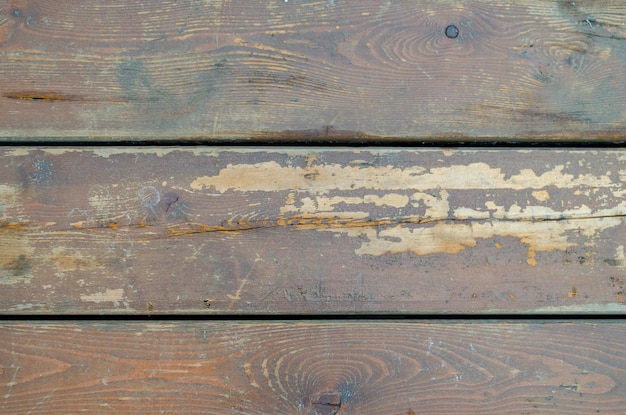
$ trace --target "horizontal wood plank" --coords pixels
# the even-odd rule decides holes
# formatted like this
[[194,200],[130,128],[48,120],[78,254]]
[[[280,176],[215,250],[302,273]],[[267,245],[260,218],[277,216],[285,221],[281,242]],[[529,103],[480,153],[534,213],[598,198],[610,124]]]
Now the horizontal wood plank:
[[0,326],[0,407],[5,414],[39,414],[102,413],[131,414],[160,413],[174,414],[219,413],[244,414],[399,414],[535,414],[556,413],[579,414],[622,414],[626,403],[626,357],[624,350],[626,331],[623,323],[598,321],[590,323],[437,323],[377,321],[335,322],[195,322],[138,323],[134,322],[16,323],[3,322]]
[[178,148],[56,148],[0,148],[0,310],[4,313],[360,313],[367,312],[430,313],[451,312],[502,313],[625,312],[626,181],[625,154],[622,150],[432,149]]
[[390,138],[413,140],[586,140],[623,141],[626,129],[626,79],[626,8],[623,0],[581,1],[420,0],[414,1],[359,0],[358,4],[337,0],[301,1],[297,0],[225,1],[170,0],[155,2],[73,0],[58,2],[24,0],[0,2],[0,137],[5,140],[182,140],[384,140]]

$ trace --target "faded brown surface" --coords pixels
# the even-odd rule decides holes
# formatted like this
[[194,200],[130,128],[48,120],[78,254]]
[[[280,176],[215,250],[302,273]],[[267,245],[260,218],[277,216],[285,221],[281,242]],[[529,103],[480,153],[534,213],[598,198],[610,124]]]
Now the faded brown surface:
[[[626,8],[623,1],[404,1],[362,0],[356,4],[339,0],[309,1],[162,1],[156,2],[46,1],[0,1],[0,136],[6,140],[30,140],[207,139],[318,140],[323,141],[401,139],[442,140],[623,140],[626,129],[626,89]],[[460,29],[456,40],[445,37],[445,28],[452,23]]]
[[569,323],[403,323],[388,321],[360,322],[290,322],[88,323],[1,323],[0,349],[0,407],[5,414],[36,414],[99,413],[134,414],[155,413],[182,414],[209,413],[260,414],[346,414],[533,414],[556,413],[579,414],[622,414],[626,403],[626,358],[624,354],[626,331],[622,322]]
[[[89,413],[144,414],[456,414],[625,413],[626,335],[622,321],[417,321],[408,316],[510,316],[623,314],[626,309],[626,154],[623,149],[319,148],[333,142],[390,143],[413,141],[539,141],[623,142],[626,129],[626,7],[624,1],[481,1],[287,0],[238,1],[202,0],[143,2],[0,0],[0,141],[38,146],[0,148],[0,318],[0,413],[13,415]],[[115,147],[118,141],[223,143],[249,140],[250,147]],[[310,320],[337,314],[402,316],[405,320]],[[103,143],[108,147],[44,148],[47,142]],[[304,141],[312,147],[260,148],[253,143]],[[108,314],[107,321],[62,321],[73,314]],[[51,317],[47,322],[7,320],[17,314]],[[171,315],[189,314],[205,321],[172,320]],[[446,26],[457,25],[458,38],[446,38]],[[144,322],[115,319],[116,315],[138,316]],[[302,321],[278,321],[288,315]]]
[[621,150],[430,149],[180,148],[148,148],[108,147],[87,149],[65,148],[32,149],[6,148],[0,152],[0,247],[0,310],[5,313],[212,313],[295,313],[390,312],[426,313],[457,312],[500,313],[624,312],[626,306],[623,292],[626,279],[625,236],[626,192],[625,153]]

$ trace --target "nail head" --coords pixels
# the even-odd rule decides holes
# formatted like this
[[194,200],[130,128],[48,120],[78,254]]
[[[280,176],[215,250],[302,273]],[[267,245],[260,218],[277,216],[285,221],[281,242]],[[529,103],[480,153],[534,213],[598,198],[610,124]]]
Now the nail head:
[[459,34],[459,30],[456,25],[450,24],[452,25],[448,25],[445,29],[445,34],[447,38],[453,39],[457,38]]

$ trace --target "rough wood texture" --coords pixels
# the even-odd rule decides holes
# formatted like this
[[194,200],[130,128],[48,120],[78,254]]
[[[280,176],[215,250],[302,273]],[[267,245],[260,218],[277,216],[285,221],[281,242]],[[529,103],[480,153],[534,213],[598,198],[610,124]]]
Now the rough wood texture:
[[335,322],[133,323],[37,323],[0,325],[0,406],[2,413],[16,415],[87,413],[143,414],[148,413],[185,414],[388,414],[393,415],[444,414],[623,414],[626,406],[626,331],[623,323],[511,323],[433,324],[388,322]]
[[1,312],[47,313],[121,312],[126,313],[309,313],[332,312],[623,312],[626,265],[626,176],[624,151],[485,149],[434,150],[259,148],[244,149],[111,147],[88,149],[6,149],[0,151],[0,285]]
[[[259,1],[161,1],[155,2],[76,0],[59,2],[25,0],[0,2],[0,136],[6,140],[53,138],[57,140],[178,139],[268,139],[367,140],[387,138],[441,140],[624,140],[626,128],[626,62],[626,8],[623,0],[536,1],[442,0],[414,1],[361,0],[357,3],[338,0],[308,1],[263,0]],[[447,26],[455,25],[459,32],[455,39],[445,36]]]

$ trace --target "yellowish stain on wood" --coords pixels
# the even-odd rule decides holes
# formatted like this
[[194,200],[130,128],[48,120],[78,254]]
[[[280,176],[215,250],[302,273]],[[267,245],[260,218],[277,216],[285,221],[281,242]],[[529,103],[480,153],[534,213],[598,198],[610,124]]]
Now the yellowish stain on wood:
[[1,221],[5,214],[4,212],[8,209],[18,207],[20,203],[19,194],[21,190],[21,186],[13,186],[2,184],[0,184],[0,219]]
[[29,224],[28,222],[15,217],[15,214],[21,215],[22,211],[22,201],[20,196],[21,186],[0,184],[0,285],[8,285],[26,283],[30,282],[31,269],[32,265],[30,257],[31,257],[33,250],[29,243],[28,237],[19,233],[28,228]]
[[107,289],[104,291],[86,295],[81,295],[80,297],[81,301],[88,302],[100,303],[105,302],[112,302],[115,306],[119,306],[120,302],[124,301],[124,289]]
[[104,264],[100,263],[94,256],[90,256],[84,255],[77,250],[69,250],[63,247],[57,247],[52,250],[49,258],[60,271],[71,271],[89,269],[105,268]]

